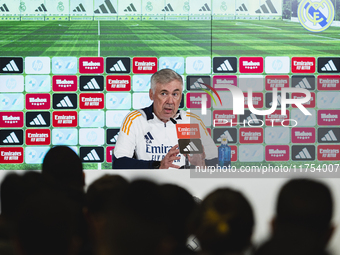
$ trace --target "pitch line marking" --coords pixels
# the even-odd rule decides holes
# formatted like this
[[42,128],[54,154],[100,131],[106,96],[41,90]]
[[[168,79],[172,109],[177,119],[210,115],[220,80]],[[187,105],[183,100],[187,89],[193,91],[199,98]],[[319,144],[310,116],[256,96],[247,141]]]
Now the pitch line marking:
[[98,57],[100,57],[100,40],[98,40]]
[[311,34],[308,35],[319,37],[328,39],[333,40],[338,40],[336,41],[340,40],[340,39],[329,37],[317,35]]
[[[100,40],[98,40],[98,57],[100,57]],[[100,36],[100,22],[98,19],[98,36]]]
[[100,35],[100,21],[98,19],[98,35]]
[[240,22],[236,22],[236,25],[250,25],[263,27],[268,28],[279,30],[283,30],[280,28],[271,27],[267,26],[261,25],[249,23]]

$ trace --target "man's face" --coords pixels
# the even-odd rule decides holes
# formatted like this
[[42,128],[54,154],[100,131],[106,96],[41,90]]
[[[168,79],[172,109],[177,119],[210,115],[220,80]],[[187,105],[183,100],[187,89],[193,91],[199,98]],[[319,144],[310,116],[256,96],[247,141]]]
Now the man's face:
[[176,114],[181,101],[182,95],[182,87],[181,82],[177,80],[174,80],[169,83],[165,84],[161,84],[157,83],[156,85],[155,94],[150,88],[149,93],[150,99],[154,101],[153,110],[157,117],[164,122],[168,122],[167,121]]

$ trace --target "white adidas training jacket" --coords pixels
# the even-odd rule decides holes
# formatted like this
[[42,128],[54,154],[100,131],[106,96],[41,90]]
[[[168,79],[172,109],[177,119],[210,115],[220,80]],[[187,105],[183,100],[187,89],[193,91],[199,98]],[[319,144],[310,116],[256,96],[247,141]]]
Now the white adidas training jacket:
[[[113,160],[112,167],[115,169],[153,169],[152,165],[153,161],[161,161],[167,153],[174,145],[178,144],[176,125],[170,121],[166,123],[162,122],[153,112],[153,105],[140,110],[133,111],[126,116],[123,122],[113,154]],[[178,124],[198,123],[200,128],[201,141],[205,152],[207,161],[214,160],[212,164],[216,164],[215,161],[218,156],[218,151],[216,146],[208,132],[202,120],[195,114],[181,110],[179,110],[174,118]],[[185,155],[179,154],[181,156],[180,160],[174,162],[174,164],[181,166],[185,166]]]

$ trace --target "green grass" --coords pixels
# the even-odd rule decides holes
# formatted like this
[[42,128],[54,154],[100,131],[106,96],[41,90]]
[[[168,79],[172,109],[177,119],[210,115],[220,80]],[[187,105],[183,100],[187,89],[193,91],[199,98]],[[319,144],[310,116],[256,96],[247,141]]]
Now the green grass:
[[98,41],[100,41],[100,55],[104,57],[111,56],[180,56],[184,57],[191,56],[288,56],[336,56],[340,47],[340,27],[331,27],[322,33],[312,33],[306,30],[298,23],[276,20],[270,21],[229,20],[225,21],[96,21],[82,21],[54,22],[33,21],[19,22],[1,22],[1,34],[4,35],[0,41],[1,56],[50,56],[98,56]]
[[[210,22],[151,22],[145,21],[141,22],[127,21],[128,22],[118,21],[114,22],[106,21],[86,21],[80,22],[71,21],[67,22],[1,22],[2,32],[6,37],[0,42],[1,56],[13,56],[13,53],[18,56],[47,56],[51,57],[56,56],[98,56],[98,41],[100,41],[100,55],[105,57],[110,56],[154,56],[158,57],[165,56],[210,56],[211,52],[211,29]],[[100,28],[98,32],[98,25]]]
[[307,31],[298,23],[282,21],[241,21],[214,21],[212,32],[213,39],[212,44],[212,51],[214,56],[238,56],[290,56],[338,56],[340,45],[340,28],[336,27],[331,27],[324,32],[318,34]]

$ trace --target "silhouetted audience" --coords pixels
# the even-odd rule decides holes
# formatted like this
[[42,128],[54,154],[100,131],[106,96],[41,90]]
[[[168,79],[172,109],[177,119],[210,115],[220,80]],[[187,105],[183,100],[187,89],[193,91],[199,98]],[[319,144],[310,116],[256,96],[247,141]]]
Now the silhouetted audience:
[[204,254],[219,255],[234,254],[232,255],[244,254],[251,246],[251,238],[254,226],[254,217],[251,205],[241,192],[227,188],[220,188],[211,193],[202,201],[197,218],[196,234]]
[[126,179],[119,175],[113,175],[105,174],[90,184],[87,190],[86,195],[86,204],[87,210],[91,215],[96,214],[100,214],[108,212],[115,205],[122,195],[122,194],[127,188],[129,183]]
[[[65,195],[77,205],[79,210],[83,211],[85,204],[85,193],[84,189],[85,185],[85,174],[83,170],[82,162],[76,152],[69,147],[65,146],[55,146],[48,151],[44,158],[42,166],[42,175],[49,188],[55,192],[58,192]],[[89,231],[84,214],[82,214],[82,224],[79,225],[80,229],[80,236],[82,240],[82,245],[80,248],[81,255],[92,255],[93,253],[88,234]]]
[[78,255],[82,244],[82,239],[79,232],[82,222],[82,217],[81,212],[76,204],[71,200],[59,193],[55,193],[49,189],[45,191],[31,196],[23,203],[20,209],[14,234],[15,243],[17,244],[16,249],[18,255]]
[[40,192],[43,182],[41,174],[38,172],[28,172],[21,175],[14,173],[10,173],[6,175],[1,184],[0,193],[1,210],[0,225],[0,255],[11,255],[15,254],[14,247],[12,240],[14,229],[14,225],[17,221],[18,214],[20,213],[20,209],[23,202],[24,202],[32,195]]
[[198,205],[195,201],[193,196],[189,192],[183,188],[173,184],[165,184],[160,186],[161,193],[165,202],[165,216],[167,220],[167,232],[169,240],[172,244],[172,254],[184,254],[193,253],[191,249],[186,246],[188,237],[192,234],[192,229],[190,229],[189,223],[192,217],[195,210],[197,209]]
[[201,250],[201,248],[198,240],[196,236],[191,233],[195,233],[194,228],[195,215],[198,210],[197,210],[202,202],[202,200],[196,196],[193,196],[193,198],[196,204],[197,209],[195,210],[194,215],[189,221],[189,227],[191,235],[188,237],[186,246],[192,251],[196,252],[200,252]]
[[43,161],[42,168],[42,174],[46,181],[49,181],[53,185],[57,186],[60,189],[64,189],[71,193],[70,195],[75,196],[76,192],[80,193],[84,193],[85,180],[85,176],[81,160],[77,154],[70,148],[66,146],[57,146],[50,149],[45,156]]
[[331,222],[333,209],[332,195],[328,187],[320,182],[306,179],[295,179],[287,182],[281,189],[278,196],[276,211],[276,215],[272,223],[272,236],[269,241],[263,244],[256,253],[258,255],[282,255],[286,254],[295,255],[316,255],[327,254],[325,250],[326,246],[332,235],[334,228]]
[[31,195],[39,192],[43,186],[43,180],[41,174],[42,173],[30,171],[20,175],[16,173],[11,173],[7,174],[1,184],[0,196],[1,202],[1,215],[5,220],[10,222],[16,219],[17,214],[19,210],[18,209],[25,200]]
[[[89,245],[87,233],[87,225],[83,214],[84,198],[84,175],[81,160],[73,150],[65,146],[59,146],[51,149],[45,156],[42,168],[42,173],[36,172],[27,172],[22,175],[14,174],[10,174],[6,176],[1,186],[2,219],[4,228],[11,243],[15,242],[17,248],[14,254],[18,255],[35,254],[72,254],[89,255],[93,254],[92,249]],[[52,241],[43,241],[40,248],[33,248],[41,241],[50,236],[56,239]],[[74,240],[70,244],[66,244],[66,239],[71,240],[69,234],[78,242],[74,247]],[[59,204],[56,208],[48,202],[49,198]],[[37,211],[41,211],[38,218],[32,217]],[[52,242],[60,248],[60,250],[51,246]],[[61,236],[55,235],[55,231],[59,233],[66,232]],[[72,226],[67,227],[68,221],[72,222]],[[59,203],[65,200],[65,204]],[[0,254],[3,254],[0,246]],[[41,217],[46,214],[46,218]],[[63,224],[65,228],[60,225],[58,224]],[[67,218],[69,215],[72,219]],[[52,212],[50,208],[54,208]],[[64,240],[62,236],[66,237]]]
[[106,228],[108,223],[108,219],[111,217],[113,210],[115,210],[117,206],[121,206],[121,201],[123,194],[126,190],[129,184],[126,179],[118,175],[110,175],[106,174],[93,182],[88,188],[86,194],[86,207],[85,214],[89,227],[89,235],[94,248],[96,254],[105,254],[105,238]]
[[105,242],[107,254],[124,255],[132,254],[149,255],[166,255],[171,254],[172,244],[167,235],[167,228],[165,208],[165,201],[161,194],[160,187],[156,184],[152,182],[144,180],[137,180],[130,183],[126,191],[123,195],[122,201],[120,206],[115,208],[108,222]]
[[[0,188],[1,209],[0,226],[0,255],[177,255],[202,254],[207,255],[238,255],[253,254],[252,236],[254,225],[254,217],[252,207],[246,197],[239,191],[228,188],[221,188],[212,192],[201,202],[182,187],[172,184],[159,184],[146,180],[137,180],[130,182],[118,175],[104,175],[89,185],[85,195],[84,190],[84,176],[81,160],[73,150],[64,146],[57,146],[48,152],[44,160],[42,172],[10,173],[3,179]],[[276,204],[276,215],[272,222],[272,237],[255,251],[255,255],[326,255],[326,248],[334,229],[332,222],[333,203],[331,192],[327,186],[318,181],[303,179],[289,180],[281,189]],[[188,246],[202,249],[196,253]],[[186,241],[191,237],[189,246]]]

